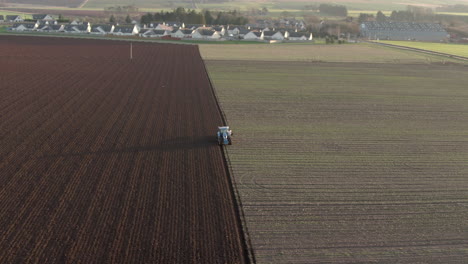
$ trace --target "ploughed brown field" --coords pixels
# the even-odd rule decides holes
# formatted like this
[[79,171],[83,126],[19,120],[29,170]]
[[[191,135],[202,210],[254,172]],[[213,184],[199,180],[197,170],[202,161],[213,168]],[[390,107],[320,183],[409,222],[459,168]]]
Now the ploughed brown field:
[[130,46],[128,42],[73,39],[17,37],[1,36],[0,44],[0,263],[55,263],[59,262],[80,263],[243,263],[248,261],[229,179],[224,162],[222,152],[214,137],[217,126],[223,123],[197,46],[161,44],[133,44],[133,60],[129,60]]

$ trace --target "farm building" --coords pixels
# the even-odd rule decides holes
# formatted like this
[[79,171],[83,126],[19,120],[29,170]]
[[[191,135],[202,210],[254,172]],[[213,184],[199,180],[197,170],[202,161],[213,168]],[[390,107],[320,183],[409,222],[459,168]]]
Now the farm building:
[[440,24],[430,23],[399,22],[377,22],[373,21],[371,22],[363,22],[360,26],[361,35],[366,38],[374,40],[380,39],[385,40],[408,40],[431,41],[444,41],[447,37],[447,33]]

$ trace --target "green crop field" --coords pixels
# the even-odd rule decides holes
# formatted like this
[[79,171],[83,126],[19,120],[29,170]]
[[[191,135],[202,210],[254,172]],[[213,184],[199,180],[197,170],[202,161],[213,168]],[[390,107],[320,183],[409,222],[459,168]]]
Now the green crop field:
[[19,12],[3,10],[0,10],[0,15],[3,15],[4,17],[4,18],[8,15],[21,15],[23,18],[28,19],[32,18],[32,15],[30,14]]
[[468,57],[468,44],[458,44],[436,43],[421,42],[403,41],[378,41],[380,42],[389,44],[402,46],[421,49],[449,54],[461,56]]
[[295,44],[290,43],[286,44],[272,44],[268,45],[262,44],[240,45],[228,45],[206,44],[200,45],[200,49],[205,59],[210,60],[252,60],[252,59],[264,61],[304,61],[349,62],[367,62],[390,63],[429,63],[451,61],[449,59],[442,57],[428,55],[369,44],[324,45],[324,44],[317,45],[305,43],[301,43]]
[[[306,62],[296,57],[286,61],[259,61],[253,54],[250,60],[232,60],[233,53],[225,52],[226,60],[206,60],[207,65],[222,107],[234,132],[233,145],[227,147],[234,178],[241,198],[251,239],[258,263],[440,263],[463,263],[468,257],[468,166],[468,90],[466,86],[468,71],[462,65],[407,64],[411,59],[395,63],[364,63],[360,62],[322,63]],[[323,58],[336,56],[330,50],[321,50]],[[214,58],[212,54],[202,47],[204,58]],[[220,46],[235,50],[237,46]]]

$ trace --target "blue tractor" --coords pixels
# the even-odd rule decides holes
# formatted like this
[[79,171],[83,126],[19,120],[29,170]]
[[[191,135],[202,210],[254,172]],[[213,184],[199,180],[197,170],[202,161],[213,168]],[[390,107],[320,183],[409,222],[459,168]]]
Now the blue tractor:
[[229,130],[229,126],[221,126],[223,127],[218,127],[217,136],[218,144],[221,145],[230,145],[232,144],[231,135],[232,137],[232,132],[233,131]]

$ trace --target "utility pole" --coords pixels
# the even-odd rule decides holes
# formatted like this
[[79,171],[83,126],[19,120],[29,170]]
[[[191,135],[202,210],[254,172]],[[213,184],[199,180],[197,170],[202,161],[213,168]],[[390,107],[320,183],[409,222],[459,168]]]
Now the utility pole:
[[133,46],[131,41],[130,50],[130,60],[134,59],[133,58]]

